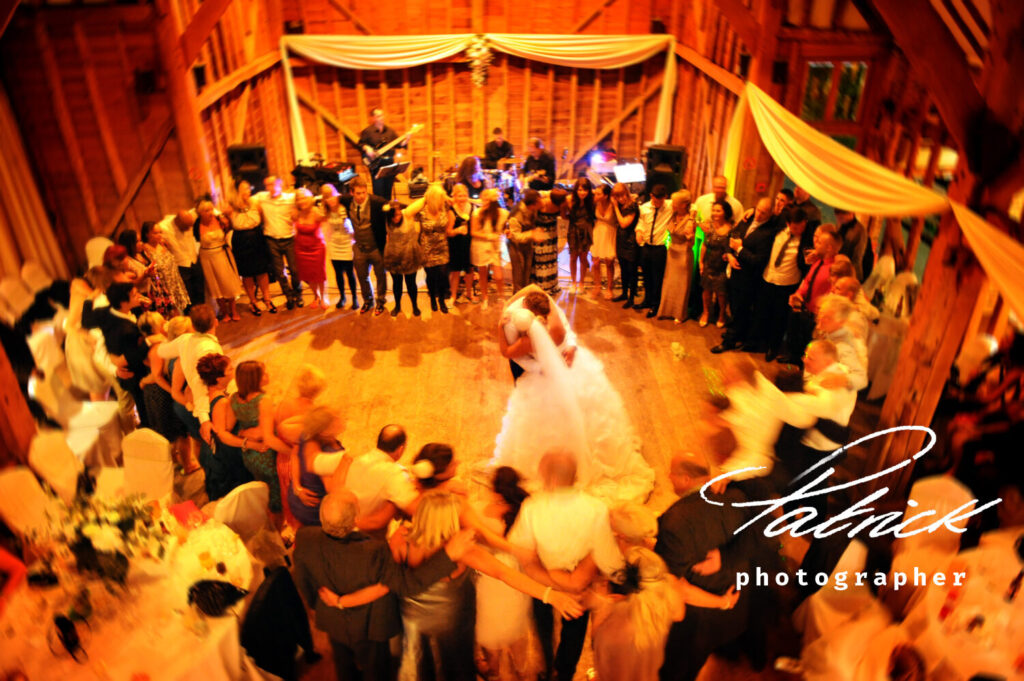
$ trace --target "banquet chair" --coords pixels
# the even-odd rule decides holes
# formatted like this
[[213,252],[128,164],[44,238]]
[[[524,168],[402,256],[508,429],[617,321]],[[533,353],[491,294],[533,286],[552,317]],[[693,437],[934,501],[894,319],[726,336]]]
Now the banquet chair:
[[53,279],[46,271],[41,264],[35,261],[30,260],[23,263],[20,271],[21,279],[31,293],[36,294],[50,287],[53,283]]
[[[858,540],[853,540],[847,546],[830,576],[829,584],[821,588],[805,600],[796,610],[792,616],[797,629],[803,632],[803,644],[805,648],[823,634],[836,628],[873,604],[877,601],[866,584],[857,586],[854,573],[863,571],[867,563],[868,548]],[[847,589],[841,591],[835,588],[836,576],[841,573],[845,573]]]
[[222,498],[213,503],[212,516],[232,529],[246,543],[267,525],[268,520],[269,488],[266,482],[254,481],[236,487]]
[[126,495],[142,494],[146,500],[161,499],[172,494],[174,473],[170,444],[167,439],[151,429],[143,428],[134,431],[123,439],[122,444],[124,463],[124,490]]
[[85,251],[89,268],[98,267],[103,265],[103,260],[106,250],[115,243],[108,238],[98,236],[88,240],[85,245]]
[[10,529],[21,536],[29,538],[36,533],[44,533],[48,525],[48,516],[55,516],[58,510],[55,501],[46,494],[31,470],[23,465],[0,470],[0,516]]
[[6,304],[7,312],[12,318],[9,323],[17,322],[32,305],[34,301],[34,295],[19,277],[13,275],[9,275],[0,279],[0,296]]
[[62,431],[55,430],[44,430],[38,432],[33,438],[30,444],[28,462],[35,473],[45,480],[59,497],[67,504],[71,504],[76,494],[78,478],[83,467],[69,446]]

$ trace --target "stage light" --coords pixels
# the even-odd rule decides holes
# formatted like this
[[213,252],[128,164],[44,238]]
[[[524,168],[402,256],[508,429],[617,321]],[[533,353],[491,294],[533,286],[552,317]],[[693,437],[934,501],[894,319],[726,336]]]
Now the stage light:
[[605,161],[604,156],[601,152],[593,152],[590,156],[590,161],[591,165],[603,163]]

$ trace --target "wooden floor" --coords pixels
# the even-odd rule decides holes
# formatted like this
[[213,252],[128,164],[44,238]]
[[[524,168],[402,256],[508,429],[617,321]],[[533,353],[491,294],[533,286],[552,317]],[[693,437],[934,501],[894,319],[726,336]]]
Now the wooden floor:
[[[279,396],[292,388],[297,370],[306,362],[320,367],[328,377],[326,401],[340,407],[347,424],[342,440],[350,451],[361,452],[373,447],[378,430],[387,423],[401,423],[409,432],[408,460],[428,441],[451,443],[464,470],[490,457],[513,384],[507,362],[499,355],[495,331],[502,309],[494,301],[486,311],[481,305],[461,304],[448,314],[431,313],[424,286],[419,298],[423,317],[415,318],[408,309],[398,317],[331,308],[327,311],[310,309],[310,293],[306,294],[307,308],[285,311],[282,297],[275,298],[280,313],[255,318],[244,309],[242,322],[220,324],[217,334],[235,363],[251,358],[265,362],[270,374],[270,394]],[[708,351],[719,342],[720,330],[712,326],[701,328],[693,320],[679,326],[671,321],[654,321],[601,297],[562,294],[559,299],[582,343],[604,362],[610,381],[619,390],[643,442],[643,454],[657,473],[656,489],[648,504],[659,514],[676,499],[667,480],[667,464],[673,453],[693,446],[693,426],[702,413],[702,396],[718,379],[719,359]],[[771,671],[758,675],[743,667],[715,660],[705,668],[703,679],[784,678]],[[330,678],[330,664],[326,659],[303,676],[309,679]],[[590,665],[588,649],[576,677],[583,680]]]

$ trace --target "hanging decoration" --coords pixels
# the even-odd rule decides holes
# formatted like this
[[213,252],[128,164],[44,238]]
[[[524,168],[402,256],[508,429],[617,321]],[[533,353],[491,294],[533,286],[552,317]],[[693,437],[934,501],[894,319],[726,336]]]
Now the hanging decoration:
[[494,57],[487,40],[486,36],[482,34],[474,36],[466,52],[471,68],[471,80],[476,87],[481,88],[486,84],[489,66],[493,60]]

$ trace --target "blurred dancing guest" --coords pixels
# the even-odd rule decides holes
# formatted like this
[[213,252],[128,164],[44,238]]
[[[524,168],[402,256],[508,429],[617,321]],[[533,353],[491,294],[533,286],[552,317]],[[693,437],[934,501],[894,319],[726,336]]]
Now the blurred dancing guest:
[[254,316],[261,316],[262,312],[257,304],[256,290],[258,285],[267,311],[273,314],[277,311],[271,300],[269,284],[270,255],[264,233],[264,218],[259,206],[252,196],[252,186],[245,180],[241,180],[237,183],[235,193],[229,204],[230,210],[229,217],[233,231],[231,246],[242,282],[250,302],[250,310]]
[[734,197],[728,194],[728,178],[720,174],[712,178],[712,191],[698,197],[694,202],[694,208],[698,214],[698,219],[705,222],[710,219],[712,206],[716,201],[726,201],[732,209],[733,215],[737,218],[745,212],[742,203]]
[[353,263],[354,255],[353,250],[354,232],[345,207],[341,204],[338,191],[333,185],[326,183],[321,188],[322,203],[326,219],[328,252],[334,271],[339,294],[335,309],[341,309],[346,305],[345,282],[347,281],[352,298],[351,310],[359,309]]
[[215,214],[213,203],[204,199],[197,206],[198,217],[193,228],[193,235],[200,246],[199,257],[203,270],[207,288],[211,297],[217,300],[219,314],[224,318],[234,322],[240,320],[235,302],[241,291],[239,276],[227,243],[227,232],[231,229],[225,216]]
[[480,292],[484,308],[488,305],[489,292],[488,285],[488,268],[492,268],[499,301],[504,298],[504,288],[503,265],[501,259],[501,242],[509,212],[499,206],[498,193],[496,189],[487,189],[481,195],[481,208],[473,213],[471,224],[471,233],[472,239],[470,250],[472,263],[478,270],[481,288]]
[[680,323],[686,319],[693,271],[694,256],[693,251],[696,225],[691,210],[691,193],[685,189],[673,194],[671,198],[671,217],[667,228],[671,241],[668,252],[660,304],[657,313],[659,319],[674,319],[676,323]]
[[[283,192],[283,180],[275,176],[269,176],[264,181],[265,191],[259,193],[254,197],[264,218],[264,233],[269,250],[271,266],[282,291],[286,298],[286,305],[289,310],[297,306],[302,307],[301,286],[298,274],[294,242],[295,236],[295,228],[292,218],[295,202],[295,194]],[[285,276],[285,267],[286,263],[291,282]]]
[[321,453],[329,454],[343,450],[339,439],[342,429],[341,417],[337,410],[326,406],[315,406],[302,419],[302,429],[296,455],[291,458],[290,482],[287,499],[290,511],[301,526],[316,525],[320,523],[319,510],[322,500],[331,490],[328,486],[332,477],[318,475],[314,470],[316,459]]
[[326,285],[327,278],[326,265],[326,246],[322,230],[324,216],[316,207],[312,193],[307,188],[299,188],[295,194],[295,212],[293,217],[295,233],[294,246],[299,279],[309,285],[314,295],[313,307],[327,310]]
[[638,263],[640,255],[635,229],[639,222],[639,210],[634,198],[624,184],[618,183],[612,188],[612,203],[618,228],[616,234],[616,257],[619,263],[621,279],[621,294],[611,300],[615,302],[624,301],[623,309],[630,309],[634,307],[634,299],[638,293]]

